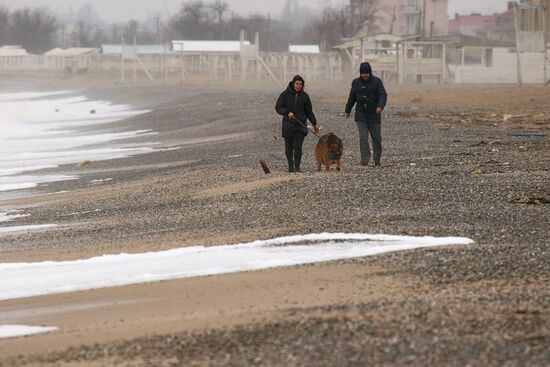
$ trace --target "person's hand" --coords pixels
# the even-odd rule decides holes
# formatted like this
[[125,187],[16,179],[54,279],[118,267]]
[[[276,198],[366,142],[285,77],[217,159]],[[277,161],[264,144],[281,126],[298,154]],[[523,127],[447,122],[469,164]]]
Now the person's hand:
[[295,115],[293,114],[295,113],[290,112],[288,115],[288,117],[291,121],[293,119]]
[[377,114],[381,114],[383,110],[381,107],[377,107],[376,112]]
[[317,126],[314,126],[314,132],[317,134],[319,134],[320,130],[321,129]]
[[346,119],[349,119],[351,114],[350,113],[346,113]]

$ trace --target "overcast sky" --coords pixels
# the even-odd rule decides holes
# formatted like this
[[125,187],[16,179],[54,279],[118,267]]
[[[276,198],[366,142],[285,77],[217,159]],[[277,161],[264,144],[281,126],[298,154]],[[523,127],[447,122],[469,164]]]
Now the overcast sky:
[[[83,3],[90,3],[106,21],[122,21],[132,19],[144,19],[149,13],[160,10],[164,17],[172,15],[179,7],[183,0],[0,0],[0,3],[10,8],[16,8],[27,6],[46,5],[55,11],[64,13],[64,9],[71,7],[76,11]],[[449,14],[477,12],[490,13],[506,10],[507,0],[449,0]],[[266,14],[269,10],[274,17],[278,17],[285,0],[226,0],[234,11],[243,15],[254,13]],[[331,0],[300,0],[302,4],[317,9]],[[338,3],[340,0],[332,0],[332,3]]]

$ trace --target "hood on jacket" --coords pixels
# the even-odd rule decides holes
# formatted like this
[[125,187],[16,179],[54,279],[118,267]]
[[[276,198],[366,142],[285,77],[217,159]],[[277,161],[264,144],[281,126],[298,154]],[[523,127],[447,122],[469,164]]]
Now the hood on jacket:
[[296,81],[301,81],[303,85],[303,88],[305,88],[305,80],[299,75],[295,75],[292,80],[289,84],[289,89],[293,91],[294,93],[294,85]]
[[372,74],[372,68],[369,62],[363,62],[360,66],[360,74]]

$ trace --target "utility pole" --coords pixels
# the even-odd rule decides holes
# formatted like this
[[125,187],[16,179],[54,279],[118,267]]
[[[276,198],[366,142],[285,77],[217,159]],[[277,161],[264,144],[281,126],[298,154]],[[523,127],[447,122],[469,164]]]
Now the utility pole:
[[162,44],[161,32],[160,23],[160,18],[158,15],[156,18],[155,16],[156,22],[157,35],[158,43],[161,44]]
[[521,87],[523,84],[522,72],[521,59],[521,49],[519,31],[520,33],[520,24],[519,20],[521,11],[517,3],[514,6],[514,15],[515,27],[516,49],[517,76],[518,83]]
[[424,0],[423,4],[422,15],[422,32],[421,36],[424,37],[425,37],[425,31],[426,13],[426,0]]
[[267,15],[267,52],[271,52],[271,19],[270,12],[268,12]]

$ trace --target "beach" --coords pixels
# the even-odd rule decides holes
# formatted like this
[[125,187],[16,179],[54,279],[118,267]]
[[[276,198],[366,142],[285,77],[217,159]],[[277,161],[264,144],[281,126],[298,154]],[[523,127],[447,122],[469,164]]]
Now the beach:
[[[208,248],[290,236],[329,233],[467,238],[473,243],[400,251],[307,264],[200,276],[2,300],[0,304],[0,325],[46,326],[58,329],[30,336],[0,339],[0,366],[256,366],[307,365],[330,366],[399,365],[544,366],[550,364],[550,264],[549,243],[550,161],[548,88],[532,86],[387,86],[390,97],[383,124],[384,152],[382,167],[360,167],[356,124],[342,115],[349,86],[345,84],[307,86],[324,133],[331,131],[344,140],[343,171],[317,172],[313,154],[317,138],[306,137],[303,174],[288,174],[275,101],[282,88],[250,86],[242,89],[226,85],[124,85],[102,82],[36,80],[8,76],[5,91],[76,91],[94,101],[104,101],[144,112],[115,122],[79,126],[79,134],[122,134],[120,139],[92,143],[90,150],[131,146],[138,149],[127,156],[102,159],[75,155],[73,160],[32,173],[43,176],[72,178],[41,183],[21,190],[2,192],[0,211],[11,216],[0,228],[38,226],[32,230],[0,232],[0,264],[71,261],[108,255],[149,253],[198,246]],[[265,176],[258,160],[266,159],[273,173]],[[546,136],[514,136],[536,132]]]

